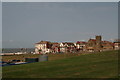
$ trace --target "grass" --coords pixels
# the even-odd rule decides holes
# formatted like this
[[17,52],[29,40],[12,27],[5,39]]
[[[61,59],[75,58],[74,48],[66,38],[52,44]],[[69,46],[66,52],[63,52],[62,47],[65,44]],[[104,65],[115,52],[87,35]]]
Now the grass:
[[[13,59],[17,59],[23,61],[25,61],[25,58],[39,58],[39,54],[22,54],[20,55],[14,55],[2,56],[2,60],[7,62],[13,60]],[[69,54],[48,54],[49,58],[49,60],[56,60],[70,57],[77,56],[80,54],[73,54],[69,53],[71,54],[67,53]]]
[[[64,54],[58,55],[54,55],[52,56],[63,57],[59,59],[54,60],[50,59],[52,60],[44,62],[39,62],[27,64],[20,65],[10,66],[3,67],[3,78],[117,78],[118,72],[118,51],[107,51],[105,52],[89,54],[84,54],[73,56],[72,57],[73,53],[71,56],[67,57],[68,56],[67,54],[66,58],[62,58],[65,56]],[[49,55],[51,56],[53,55]]]

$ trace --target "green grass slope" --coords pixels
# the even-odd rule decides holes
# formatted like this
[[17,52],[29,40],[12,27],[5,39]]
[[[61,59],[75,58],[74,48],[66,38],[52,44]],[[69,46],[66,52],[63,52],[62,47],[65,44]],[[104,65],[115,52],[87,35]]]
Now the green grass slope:
[[66,58],[58,60],[54,60],[43,62],[39,62],[27,64],[20,65],[10,66],[3,67],[3,78],[117,78],[118,70],[118,51],[107,51],[105,52],[97,53],[82,55]]

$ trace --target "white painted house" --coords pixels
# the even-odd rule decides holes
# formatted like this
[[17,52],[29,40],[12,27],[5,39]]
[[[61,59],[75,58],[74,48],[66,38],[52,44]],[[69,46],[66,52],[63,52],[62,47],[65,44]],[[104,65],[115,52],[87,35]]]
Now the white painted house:
[[86,42],[80,41],[76,41],[78,42],[74,43],[76,47],[77,50],[80,51],[85,51]]
[[65,43],[60,43],[60,52],[65,52],[66,49],[65,48],[66,44],[65,46]]
[[62,42],[64,43],[60,43],[60,52],[74,52],[75,51],[75,47],[74,43],[68,42]]
[[120,42],[114,42],[114,49],[116,50],[120,50]]
[[44,54],[52,52],[51,51],[50,46],[51,46],[49,41],[41,41],[35,44],[35,53],[38,54]]

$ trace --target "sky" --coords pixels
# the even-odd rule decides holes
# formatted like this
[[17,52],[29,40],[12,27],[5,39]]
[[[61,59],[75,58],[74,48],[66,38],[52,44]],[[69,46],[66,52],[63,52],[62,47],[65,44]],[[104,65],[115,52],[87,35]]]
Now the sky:
[[[2,48],[2,3],[0,1],[0,48]],[[1,53],[1,49],[0,51]]]
[[76,2],[58,2],[60,3],[54,2],[55,3],[49,2],[10,2],[12,3],[7,2],[3,2],[2,5],[2,47],[5,48],[29,48],[34,47],[34,44],[42,40],[44,40],[54,42],[64,42],[68,41],[72,42],[81,41],[87,41],[91,38],[95,38],[95,35],[102,35],[103,40],[112,40],[118,38],[118,3],[116,2],[80,2],[74,3]]
[[120,0],[2,0],[2,2],[118,2]]

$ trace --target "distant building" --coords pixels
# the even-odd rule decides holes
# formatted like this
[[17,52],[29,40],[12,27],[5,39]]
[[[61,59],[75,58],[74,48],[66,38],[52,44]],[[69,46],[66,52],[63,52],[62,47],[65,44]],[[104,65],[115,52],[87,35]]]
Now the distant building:
[[120,50],[120,42],[118,41],[116,42],[114,42],[114,49],[116,50]]
[[102,45],[102,37],[100,36],[96,36],[96,51],[102,51],[103,46]]
[[60,44],[58,43],[52,43],[52,53],[60,53]]
[[96,47],[96,40],[94,39],[89,39],[86,45],[86,51],[89,52],[94,52]]
[[96,36],[96,38],[94,39],[89,39],[86,45],[86,51],[90,52],[101,51],[102,49],[102,43],[101,45],[102,37],[100,36]]
[[103,51],[112,50],[116,49],[114,50],[119,50],[120,48],[120,42],[118,41],[117,41],[113,43],[109,41],[102,41],[102,37],[99,35],[94,37],[96,38],[94,39],[89,39],[88,42],[80,41],[75,42],[77,43],[68,42],[64,42],[60,43],[54,42],[45,41],[41,41],[35,44],[35,53],[38,54],[54,53],[60,53],[60,52],[64,53],[68,53],[81,52],[98,52]]
[[66,44],[62,42],[61,44],[60,42],[60,52],[66,52],[66,49],[67,45]]
[[41,41],[35,44],[35,53],[40,54],[44,54],[52,52],[51,51],[51,46],[52,46],[50,42],[48,41]]
[[103,51],[112,50],[114,49],[114,43],[113,43],[109,41],[102,41],[103,50],[102,48]]
[[76,46],[76,50],[77,52],[84,51],[85,51],[85,47],[87,42],[81,41],[77,41],[77,42],[73,44]]
[[71,52],[75,52],[76,48],[75,50],[75,46],[74,43],[68,42],[62,42],[64,43],[60,43],[60,52],[65,52],[65,53],[70,52],[73,53]]
[[114,44],[112,42],[108,41],[102,41],[102,37],[100,36],[96,36],[96,38],[94,39],[89,39],[87,44],[86,47],[86,51],[90,52],[101,51],[113,50],[114,48]]

